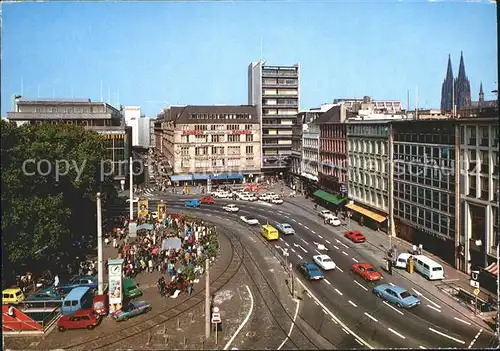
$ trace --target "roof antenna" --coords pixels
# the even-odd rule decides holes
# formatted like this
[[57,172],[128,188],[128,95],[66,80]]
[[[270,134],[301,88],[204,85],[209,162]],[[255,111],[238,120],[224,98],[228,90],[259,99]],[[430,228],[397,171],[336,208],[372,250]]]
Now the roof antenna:
[[263,38],[261,33],[260,38],[260,62],[264,61],[263,60]]

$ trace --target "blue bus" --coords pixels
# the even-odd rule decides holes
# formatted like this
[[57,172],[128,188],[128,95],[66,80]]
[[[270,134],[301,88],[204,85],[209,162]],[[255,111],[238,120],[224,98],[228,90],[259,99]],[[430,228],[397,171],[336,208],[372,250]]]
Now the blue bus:
[[92,308],[93,294],[93,290],[88,287],[77,287],[72,289],[69,293],[64,299],[62,303],[61,311],[63,315],[71,314],[81,309]]

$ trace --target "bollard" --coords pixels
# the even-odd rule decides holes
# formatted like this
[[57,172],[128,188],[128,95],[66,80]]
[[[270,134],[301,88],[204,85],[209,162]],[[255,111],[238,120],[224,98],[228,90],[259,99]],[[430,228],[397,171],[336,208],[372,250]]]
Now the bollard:
[[202,348],[200,349],[204,350],[205,348],[205,338],[206,337],[202,336],[201,337]]
[[164,323],[163,330],[163,335],[167,334],[166,333],[167,328],[166,327],[166,323]]
[[179,318],[177,318],[177,327],[180,328],[181,323]]
[[164,337],[165,339],[164,338],[164,343],[167,344],[169,343],[169,335],[165,335]]
[[184,337],[184,346],[187,346],[188,339],[186,338],[188,337]]

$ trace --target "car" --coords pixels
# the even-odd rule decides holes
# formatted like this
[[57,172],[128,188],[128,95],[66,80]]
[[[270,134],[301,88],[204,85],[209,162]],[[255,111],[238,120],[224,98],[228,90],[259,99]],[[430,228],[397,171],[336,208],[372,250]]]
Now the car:
[[233,204],[228,204],[230,205],[223,206],[223,209],[227,212],[238,212],[239,210],[239,208]]
[[[137,197],[133,198],[132,201],[133,203],[137,203],[139,200],[139,198]],[[130,198],[126,200],[127,203],[131,202],[130,201]]]
[[215,202],[214,198],[211,196],[205,196],[203,197],[199,200],[201,204],[214,204]]
[[227,198],[231,197],[231,194],[229,192],[220,190],[213,193],[213,195],[214,197],[219,198]]
[[259,224],[259,220],[255,218],[247,216],[240,216],[240,219],[244,222],[251,225],[257,225]]
[[200,205],[200,200],[199,200],[193,199],[195,200],[192,200],[185,202],[185,207],[193,207],[191,208],[199,207]]
[[241,195],[237,195],[239,200],[248,201],[250,201],[250,196],[246,194],[239,194]]
[[328,217],[328,223],[332,225],[333,226],[340,226],[342,224],[339,218],[335,216],[331,216],[333,217]]
[[81,276],[76,276],[71,279],[68,283],[64,284],[61,285],[56,288],[56,291],[61,294],[68,294],[73,288],[80,287],[88,287],[92,289],[97,289],[97,281],[96,277],[88,275],[85,275]]
[[371,281],[377,281],[383,278],[380,272],[376,271],[372,265],[365,263],[357,263],[352,265],[352,270],[366,280]]
[[278,223],[276,226],[277,230],[286,235],[291,235],[295,234],[295,230],[294,229],[290,224],[286,223]]
[[394,304],[399,307],[408,309],[416,306],[420,304],[420,300],[417,296],[413,295],[403,288],[398,286],[386,284],[382,284],[373,288],[372,291],[375,295]]
[[313,258],[314,263],[320,267],[324,270],[334,270],[336,267],[336,265],[331,258],[327,255],[314,255]]
[[3,290],[2,293],[2,304],[17,304],[25,300],[25,296],[23,292],[20,288],[16,287],[15,288],[11,288]]
[[117,321],[125,321],[132,317],[145,313],[148,313],[151,309],[151,305],[145,301],[140,301],[138,302],[131,302],[123,307],[122,310],[119,310],[112,313],[112,317]]
[[254,194],[249,194],[248,197],[249,201],[257,201],[258,199],[258,197]]
[[366,237],[359,231],[355,230],[355,231],[350,230],[345,232],[345,237],[349,239],[355,243],[363,243],[366,241]]
[[258,199],[262,201],[268,201],[270,200],[269,195],[265,194],[260,194],[262,195],[259,195]]
[[320,217],[324,219],[333,217],[334,216],[331,211],[327,210],[321,210],[318,214]]
[[302,273],[306,279],[311,280],[317,280],[324,279],[324,276],[317,265],[310,263],[299,263],[297,267],[297,268],[301,274]]
[[63,315],[57,323],[57,327],[60,332],[64,332],[71,329],[87,329],[92,330],[99,324],[100,320],[100,316],[96,315],[93,309],[81,309],[72,314],[68,315]]
[[30,294],[26,299],[26,303],[33,302],[43,301],[54,300],[62,300],[64,297],[64,295],[57,291],[55,287],[50,287],[41,290],[37,292]]
[[281,198],[277,197],[273,197],[271,200],[271,203],[276,204],[283,204],[283,200]]

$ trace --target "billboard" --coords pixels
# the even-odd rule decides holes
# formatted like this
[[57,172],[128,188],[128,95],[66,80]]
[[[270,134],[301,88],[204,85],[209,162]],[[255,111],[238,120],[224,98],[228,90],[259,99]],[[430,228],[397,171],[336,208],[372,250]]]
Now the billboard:
[[147,216],[149,211],[148,208],[148,200],[142,200],[138,201],[138,217],[145,217]]
[[158,206],[158,210],[157,208],[158,214],[158,221],[161,221],[165,219],[166,218],[167,208],[167,204],[165,203],[159,203]]
[[108,281],[109,287],[108,291],[109,295],[109,302],[111,305],[116,304],[122,304],[122,295],[123,291],[122,286],[122,271],[123,259],[113,259],[108,261]]

